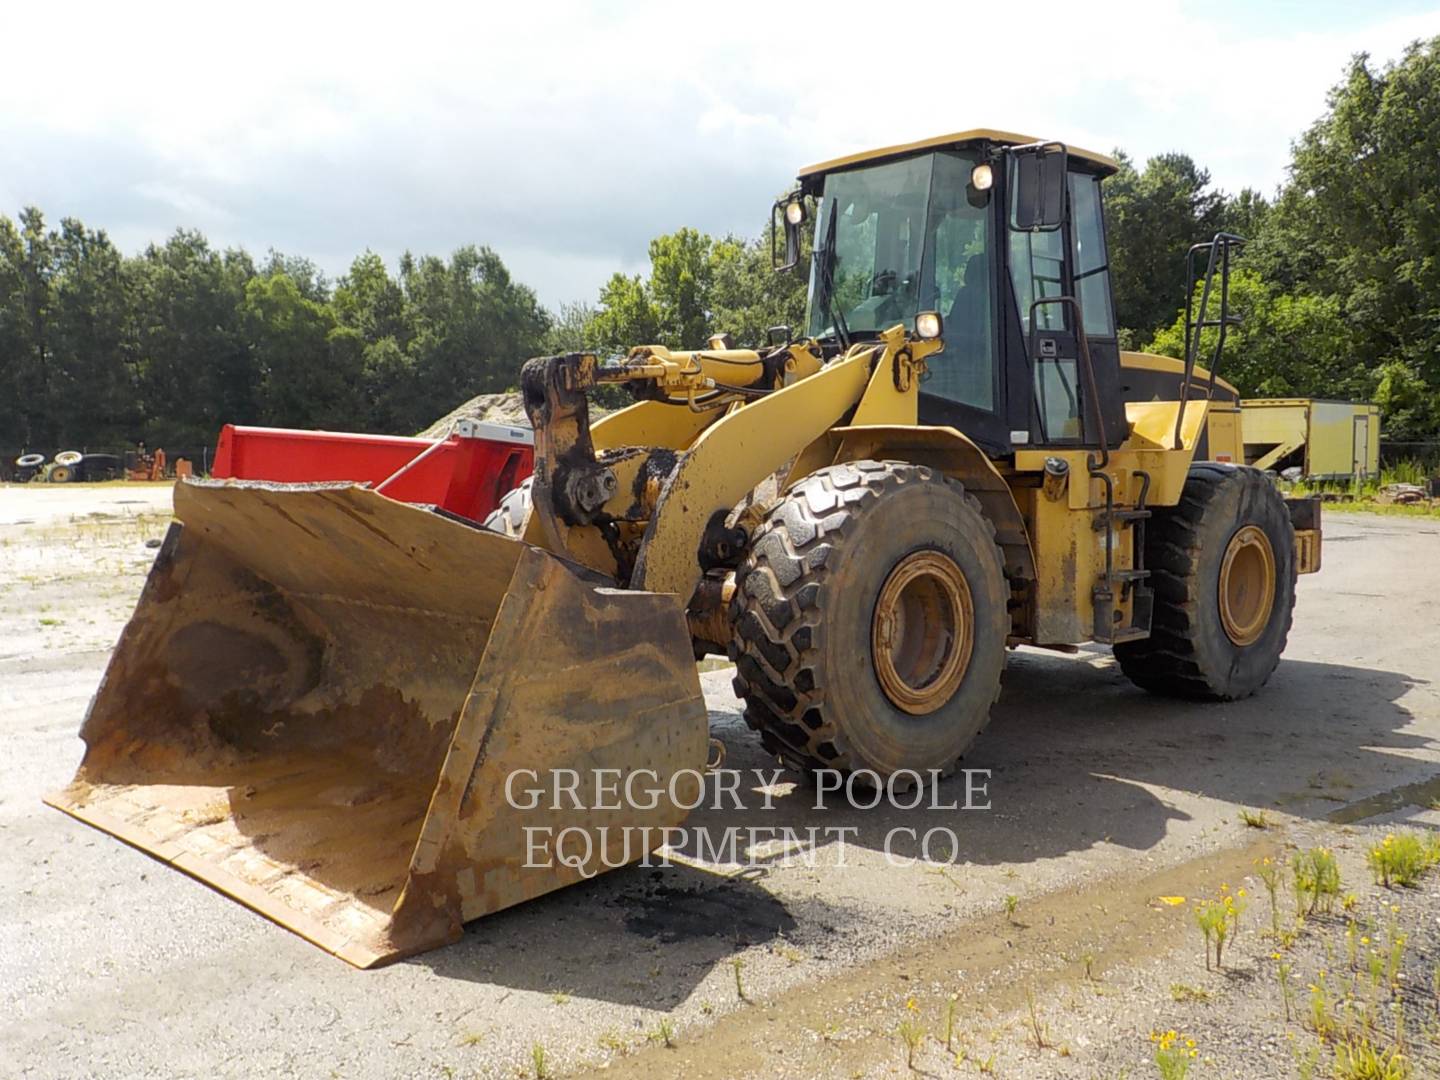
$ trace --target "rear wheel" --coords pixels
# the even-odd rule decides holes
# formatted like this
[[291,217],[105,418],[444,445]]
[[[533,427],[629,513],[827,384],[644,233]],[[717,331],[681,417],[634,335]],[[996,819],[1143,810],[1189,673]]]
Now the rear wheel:
[[1294,532],[1282,498],[1262,472],[1248,468],[1202,463],[1192,467],[1178,506],[1156,511],[1147,533],[1146,556],[1156,596],[1150,637],[1115,646],[1114,653],[1128,679],[1145,689],[1170,696],[1231,700],[1247,696],[1263,686],[1278,664],[1291,624],[1295,592]]
[[882,777],[903,771],[950,770],[987,721],[1005,660],[1009,592],[993,527],[961,485],[923,466],[897,462],[861,461],[822,469],[794,485],[760,527],[736,576],[731,654],[737,665],[736,690],[745,700],[747,722],[761,733],[762,743],[794,768],[870,770]]
[[532,503],[532,484],[533,478],[527,477],[520,485],[510,491],[502,498],[498,507],[488,515],[483,524],[483,528],[517,539],[522,536]]

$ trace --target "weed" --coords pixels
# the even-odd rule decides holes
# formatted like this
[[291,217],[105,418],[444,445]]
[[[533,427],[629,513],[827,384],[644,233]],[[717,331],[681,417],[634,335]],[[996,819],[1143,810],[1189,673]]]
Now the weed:
[[673,1022],[667,1018],[662,1018],[657,1025],[656,1029],[646,1037],[651,1041],[660,1043],[667,1048],[674,1048],[675,1043],[674,1039],[675,1033]]
[[[1281,991],[1285,1014],[1285,1018],[1287,1023],[1293,1019],[1294,1006],[1293,991],[1290,980],[1293,969],[1290,963],[1282,961],[1278,964],[1277,977]],[[1281,954],[1277,952],[1272,955],[1274,959],[1279,960]]]
[[1206,989],[1181,983],[1173,983],[1170,988],[1172,1000],[1179,1002],[1207,1002],[1211,1000],[1212,994]]
[[1423,839],[1415,833],[1387,834],[1382,841],[1372,846],[1367,853],[1367,860],[1377,883],[1389,888],[1393,885],[1413,888],[1417,885],[1421,876],[1440,861],[1440,838]]
[[553,1003],[557,1005],[564,1005],[570,1002],[570,996],[569,992],[561,990],[551,992],[550,997]]
[[712,1015],[714,1011],[714,1006],[709,1000],[702,1000],[700,1003],[700,1011],[705,1015]]
[[794,947],[783,944],[773,947],[772,951],[786,961],[789,966],[796,966],[804,960],[804,954]]
[[993,1074],[995,1067],[996,1054],[992,1052],[983,1062],[977,1061],[976,1065],[980,1073],[987,1075]]
[[903,1041],[905,1048],[906,1065],[908,1069],[915,1069],[914,1058],[916,1050],[924,1038],[926,1033],[922,1024],[913,1016],[908,1016],[897,1026],[897,1032]]
[[1008,920],[1014,922],[1015,915],[1018,908],[1018,896],[1011,894],[1007,894],[1004,899],[1004,908]]
[[1403,957],[1403,952],[1407,939],[1406,935],[1399,933],[1397,927],[1392,923],[1390,930],[1389,951],[1386,968],[1386,981],[1393,990],[1398,988],[1400,971]]
[[1096,957],[1094,953],[1088,951],[1082,954],[1081,959],[1084,969],[1084,976],[1087,981],[1096,981],[1093,970],[1094,965],[1096,961]]
[[1246,906],[1241,889],[1239,899],[1227,894],[1218,900],[1202,902],[1196,906],[1195,917],[1204,939],[1206,968],[1210,971],[1210,959],[1212,944],[1215,958],[1215,968],[1223,970],[1223,951],[1226,941],[1234,936],[1238,929],[1239,919]]
[[947,1000],[945,1016],[944,1043],[947,1052],[952,1050],[956,1006],[958,999],[958,994],[951,994]]
[[627,1044],[615,1030],[609,1029],[602,1033],[597,1040],[598,1046],[602,1049],[619,1052],[625,1050]]
[[1296,1064],[1297,1076],[1298,1080],[1312,1080],[1319,1062],[1321,1053],[1321,1046],[1313,1045],[1302,1055],[1298,1048],[1293,1048]]
[[51,627],[58,626],[63,624],[63,620],[52,617],[43,617],[39,619],[39,624],[42,626]]
[[1265,887],[1269,898],[1272,926],[1272,934],[1278,939],[1281,934],[1278,895],[1281,878],[1281,867],[1271,857],[1267,856],[1257,863],[1257,873]]
[[1193,1062],[1198,1053],[1194,1039],[1177,1034],[1173,1029],[1162,1033],[1152,1031],[1151,1040],[1155,1044],[1154,1060],[1162,1080],[1185,1080]]
[[550,1075],[548,1067],[546,1051],[541,1043],[534,1042],[531,1049],[531,1057],[535,1080],[548,1080]]
[[743,985],[741,972],[745,964],[743,958],[736,957],[731,959],[731,964],[734,974],[737,996],[741,1001],[748,1001]]
[[481,1044],[487,1036],[487,1033],[481,1032],[469,1032],[460,1037],[459,1045],[466,1047],[472,1047]]
[[1322,971],[1317,976],[1316,982],[1309,985],[1310,997],[1310,1026],[1322,1040],[1330,1041],[1338,1034],[1339,1026],[1334,1010],[1334,1002],[1328,986],[1326,972]]
[[1316,847],[1295,855],[1292,865],[1298,914],[1302,917],[1317,913],[1332,913],[1335,899],[1340,896],[1341,878],[1338,864],[1332,852],[1324,848]]
[[1269,828],[1272,823],[1268,818],[1266,811],[1262,809],[1254,811],[1243,808],[1239,811],[1239,818],[1247,827],[1264,830]]
[[1039,1021],[1033,987],[1027,983],[1025,990],[1025,995],[1031,1032],[1037,1048],[1042,1049],[1046,1048],[1046,1030],[1043,1024]]
[[1333,1073],[1336,1080],[1407,1080],[1411,1075],[1409,1064],[1398,1045],[1383,1050],[1376,1047],[1366,1038],[1360,1037],[1336,1045]]

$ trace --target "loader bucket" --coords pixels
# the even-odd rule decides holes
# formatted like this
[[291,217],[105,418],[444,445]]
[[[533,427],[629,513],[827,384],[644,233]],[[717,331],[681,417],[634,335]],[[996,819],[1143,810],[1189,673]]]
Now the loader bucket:
[[[83,723],[86,752],[74,781],[47,802],[172,864],[359,967],[367,967],[455,940],[465,922],[643,856],[683,819],[707,758],[707,720],[682,605],[675,596],[604,588],[589,572],[537,548],[353,486],[190,481],[175,488],[176,517]],[[642,789],[662,792],[625,809],[602,809],[583,797],[594,770],[647,771]],[[597,841],[587,861],[557,862],[543,838],[577,826]],[[534,796],[558,770],[581,799]]]

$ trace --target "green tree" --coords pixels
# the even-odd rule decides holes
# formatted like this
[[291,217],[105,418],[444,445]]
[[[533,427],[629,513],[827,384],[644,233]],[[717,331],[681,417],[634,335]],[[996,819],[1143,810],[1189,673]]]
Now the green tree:
[[1185,255],[1191,244],[1210,239],[1225,223],[1225,196],[1211,188],[1209,173],[1183,153],[1169,153],[1150,158],[1142,171],[1137,171],[1128,156],[1116,150],[1120,171],[1104,183],[1112,282],[1122,345],[1129,347],[1149,339],[1172,319],[1185,300]]
[[710,237],[691,228],[682,228],[676,232],[655,238],[650,244],[651,271],[648,286],[659,322],[659,343],[675,348],[692,349],[704,347],[710,334],[711,253],[713,242]]
[[288,427],[313,427],[346,430],[365,427],[369,418],[362,377],[364,341],[355,331],[338,326],[332,307],[303,295],[300,286],[284,271],[253,278],[246,284],[241,311],[243,327],[258,376],[260,405],[268,423]]
[[1387,435],[1435,433],[1440,414],[1440,257],[1440,173],[1433,165],[1440,157],[1440,38],[1412,44],[1398,62],[1377,70],[1363,53],[1353,59],[1343,80],[1332,89],[1325,114],[1295,144],[1290,180],[1267,219],[1251,262],[1282,289],[1333,298],[1351,335],[1352,364],[1369,372],[1374,390],[1388,401],[1384,418]]
[[[1280,293],[1262,279],[1254,269],[1239,268],[1231,274],[1230,305],[1242,322],[1228,331],[1220,375],[1239,389],[1243,397],[1286,397],[1291,396],[1368,397],[1374,387],[1366,372],[1352,363],[1349,333],[1336,298]],[[1184,319],[1182,314],[1150,342],[1147,350],[1180,358],[1184,357]],[[1209,368],[1217,332],[1208,329],[1202,336],[1198,363]],[[1210,316],[1217,314],[1218,298],[1212,292]],[[1197,312],[1203,287],[1197,285],[1195,299]]]
[[586,336],[588,346],[602,353],[611,354],[624,352],[635,345],[648,344],[663,344],[660,315],[647,283],[639,275],[631,276],[615,273],[601,290],[598,309],[590,323]]
[[360,351],[361,383],[366,400],[366,425],[382,432],[408,432],[414,430],[415,367],[407,350],[414,337],[414,326],[408,300],[400,283],[392,276],[380,256],[368,250],[354,259],[347,273],[336,283],[332,303],[338,327],[353,337]]
[[544,355],[555,355],[583,351],[590,347],[591,328],[598,310],[590,304],[576,302],[572,303],[562,303],[557,311],[550,314],[550,325],[540,346]]
[[729,333],[738,343],[749,346],[764,345],[768,328],[782,325],[789,326],[795,335],[804,333],[808,284],[808,240],[802,247],[802,263],[792,271],[777,273],[773,268],[768,235],[751,240],[730,236],[716,243],[712,250],[711,296],[712,320],[716,332]]
[[259,372],[241,324],[241,310],[247,282],[256,275],[252,260],[242,251],[217,252],[199,232],[179,230],[162,246],[152,246],[130,264],[140,385],[144,403],[144,419],[140,434],[150,445],[211,443],[223,423],[263,424]]
[[514,281],[498,255],[488,248],[468,246],[458,249],[448,262],[430,255],[417,259],[407,253],[401,260],[400,276],[414,328],[414,336],[407,348],[413,369],[412,394],[403,411],[409,430],[417,430],[476,394],[504,390],[516,385],[523,360],[538,354],[550,320],[531,289]]
[[0,390],[0,423],[8,444],[28,447],[53,443],[55,434],[54,410],[49,329],[54,261],[52,237],[45,229],[43,216],[37,208],[27,207],[20,213],[18,223],[0,217]]
[[78,448],[125,443],[140,421],[131,297],[123,258],[104,232],[88,230],[78,220],[66,218],[51,239],[54,261],[47,334],[52,355],[50,377],[50,437],[56,445]]

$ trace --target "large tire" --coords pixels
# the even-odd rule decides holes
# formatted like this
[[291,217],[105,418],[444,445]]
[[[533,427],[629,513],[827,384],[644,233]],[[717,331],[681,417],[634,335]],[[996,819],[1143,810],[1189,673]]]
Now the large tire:
[[522,536],[532,503],[532,485],[533,477],[527,477],[520,485],[507,493],[502,499],[498,507],[488,515],[483,524],[484,528],[518,540]]
[[[1151,635],[1146,639],[1117,645],[1113,651],[1124,673],[1135,684],[1154,693],[1194,699],[1235,700],[1252,694],[1266,682],[1280,661],[1292,621],[1296,575],[1293,528],[1281,496],[1261,472],[1247,467],[1203,463],[1192,466],[1178,506],[1157,510],[1146,532],[1146,561],[1155,593]],[[1265,588],[1255,588],[1252,582],[1269,580]],[[1263,573],[1268,548],[1269,574]]]
[[[1009,590],[992,525],[962,486],[923,466],[887,461],[859,461],[822,469],[793,485],[757,531],[737,575],[732,610],[734,635],[729,652],[737,667],[735,690],[746,701],[746,722],[761,733],[763,746],[797,769],[871,770],[881,778],[904,772],[950,771],[986,723],[999,690],[1009,627]],[[895,630],[902,625],[925,628],[921,637]],[[934,634],[935,627],[957,626],[957,634]],[[897,670],[911,680],[896,690]],[[954,601],[968,593],[969,611]],[[876,621],[878,611],[902,613]],[[896,703],[913,692],[907,708]],[[956,570],[963,578],[963,591],[954,580]],[[950,663],[959,655],[959,674]]]

